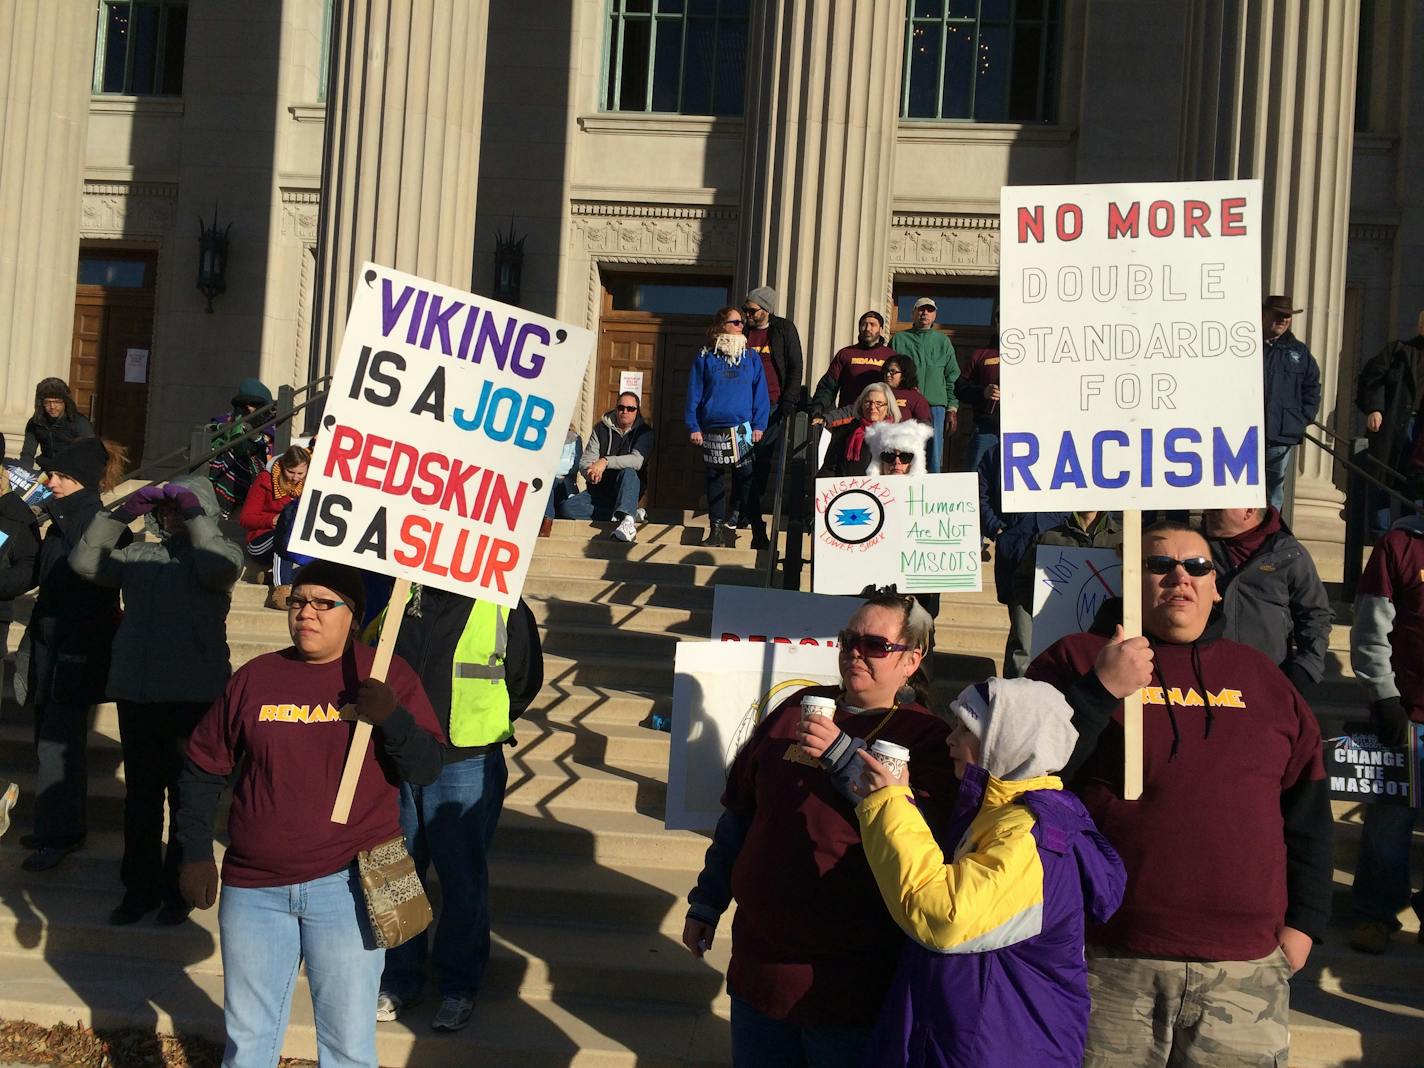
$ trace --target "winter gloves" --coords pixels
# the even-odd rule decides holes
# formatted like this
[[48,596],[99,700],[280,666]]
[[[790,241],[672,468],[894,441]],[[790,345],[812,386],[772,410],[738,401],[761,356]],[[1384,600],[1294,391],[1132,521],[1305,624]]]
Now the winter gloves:
[[195,493],[183,483],[170,482],[161,486],[151,485],[143,487],[112,512],[115,518],[126,524],[151,512],[161,504],[170,503],[189,521],[205,513],[202,505]]
[[372,678],[368,678],[360,682],[355,703],[357,718],[378,727],[383,725],[397,707],[398,701],[394,690],[385,682]]
[[1373,702],[1370,707],[1371,717],[1377,730],[1377,734],[1380,744],[1390,747],[1404,745],[1408,739],[1410,719],[1400,697],[1394,696]]

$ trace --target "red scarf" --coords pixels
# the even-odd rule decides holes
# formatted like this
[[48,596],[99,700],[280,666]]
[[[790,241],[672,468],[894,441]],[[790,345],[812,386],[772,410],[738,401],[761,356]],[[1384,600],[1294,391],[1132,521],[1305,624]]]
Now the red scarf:
[[1259,526],[1223,541],[1233,573],[1241,568],[1260,548],[1267,537],[1281,529],[1281,518],[1279,512],[1271,506]]
[[862,418],[848,439],[845,452],[846,460],[857,461],[861,459],[865,438],[866,429],[872,424]]

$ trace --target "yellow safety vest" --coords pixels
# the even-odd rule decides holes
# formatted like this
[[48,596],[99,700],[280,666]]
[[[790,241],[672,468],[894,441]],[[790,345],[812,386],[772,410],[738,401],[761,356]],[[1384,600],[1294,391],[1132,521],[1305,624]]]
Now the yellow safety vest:
[[506,741],[513,736],[510,714],[510,701],[505,676],[505,662],[509,609],[476,599],[457,645],[452,666],[452,692],[449,722],[449,742],[454,747],[478,746]]

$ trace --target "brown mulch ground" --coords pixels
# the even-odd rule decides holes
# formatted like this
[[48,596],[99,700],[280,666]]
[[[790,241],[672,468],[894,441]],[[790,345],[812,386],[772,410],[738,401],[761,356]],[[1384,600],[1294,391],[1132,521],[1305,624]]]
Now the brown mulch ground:
[[[24,1021],[0,1021],[0,1061],[32,1065],[59,1065],[65,1068],[220,1068],[223,1049],[222,1045],[203,1038],[165,1035],[135,1030],[94,1030],[84,1026],[62,1024],[49,1028]],[[311,1068],[313,1061],[284,1058],[279,1062],[281,1068]]]

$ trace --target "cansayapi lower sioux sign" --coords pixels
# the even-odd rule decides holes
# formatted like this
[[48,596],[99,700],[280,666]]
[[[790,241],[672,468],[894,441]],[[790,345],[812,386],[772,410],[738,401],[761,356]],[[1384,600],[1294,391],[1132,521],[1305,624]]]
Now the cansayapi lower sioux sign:
[[813,588],[816,593],[859,594],[866,586],[895,584],[902,593],[981,590],[978,480],[973,472],[922,475],[858,476],[816,479],[814,569]]
[[1003,188],[1001,195],[1001,458],[1003,511],[1225,507],[1264,504],[1261,290],[1261,182],[1241,181]]
[[369,263],[361,273],[323,417],[312,466],[295,523],[292,550],[512,606],[518,601],[547,497],[594,342],[588,330]]

